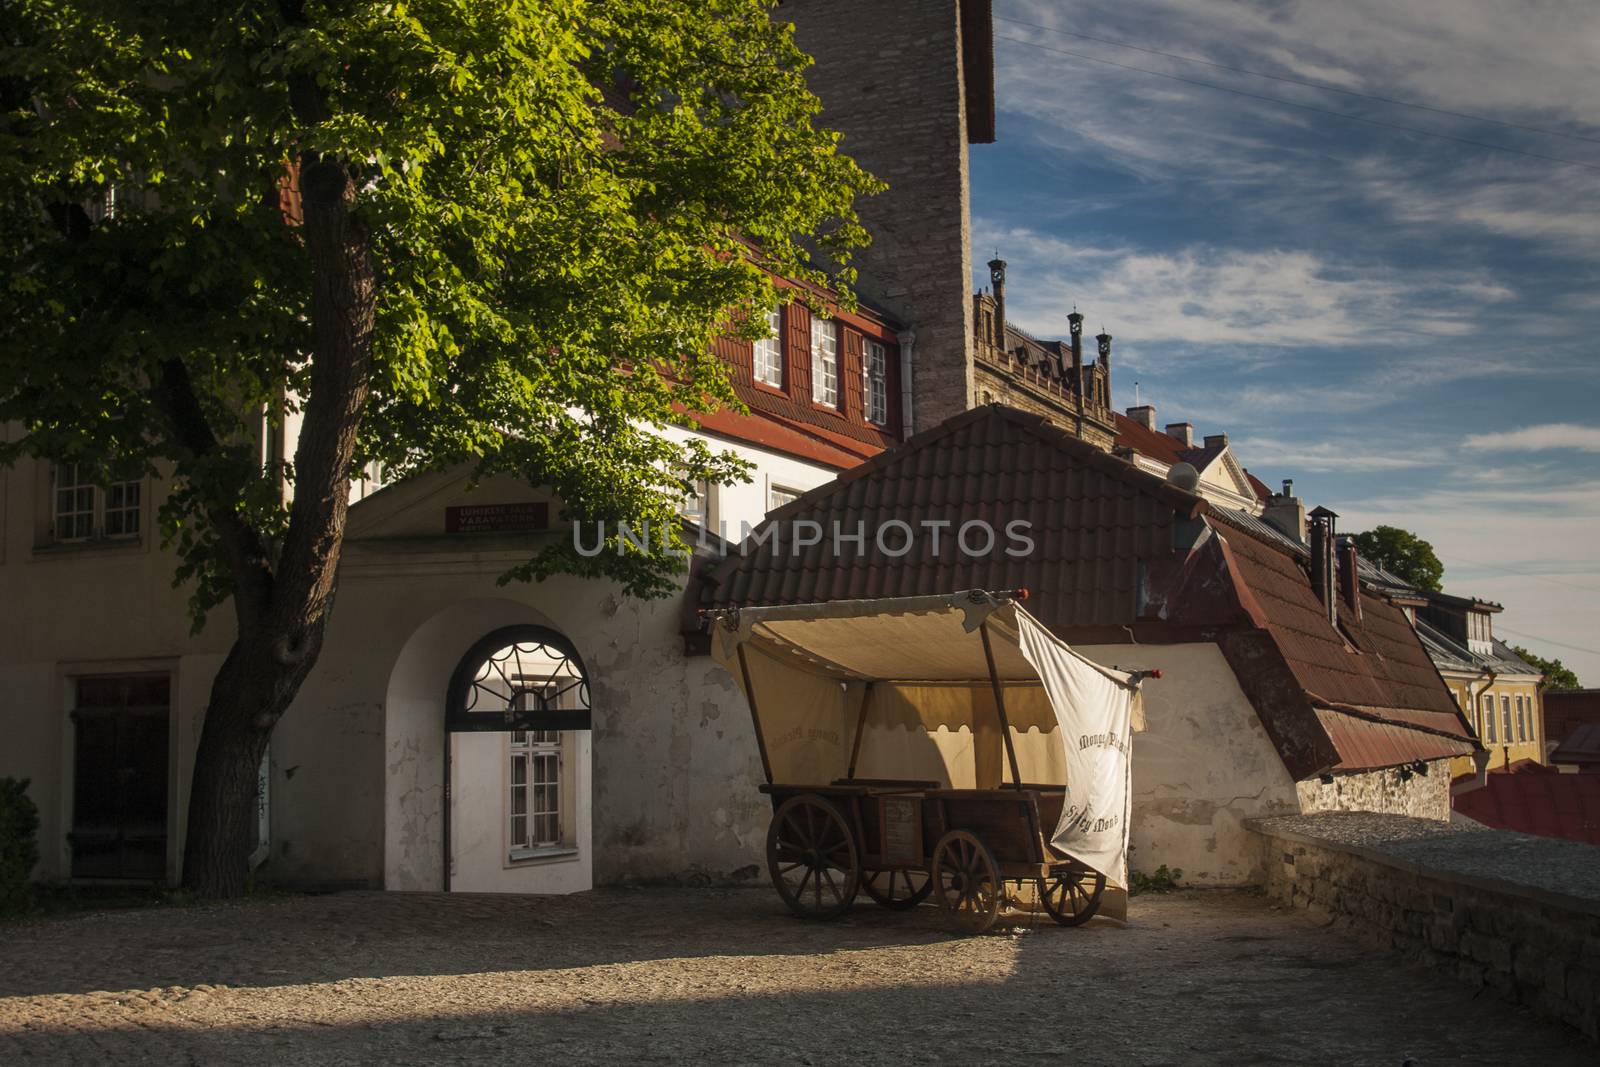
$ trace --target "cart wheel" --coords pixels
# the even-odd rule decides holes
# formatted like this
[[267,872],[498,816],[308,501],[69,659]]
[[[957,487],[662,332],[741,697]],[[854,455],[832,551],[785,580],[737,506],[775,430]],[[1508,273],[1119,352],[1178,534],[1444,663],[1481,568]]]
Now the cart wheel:
[[933,884],[927,872],[914,869],[886,869],[872,872],[863,880],[862,887],[870,898],[879,905],[894,910],[907,910],[923,902],[932,892]]
[[803,919],[829,919],[838,917],[850,908],[861,882],[858,851],[848,825],[834,806],[815,794],[802,794],[786,800],[774,815],[767,838],[767,861],[773,884],[788,907]]
[[1099,908],[1106,883],[1105,874],[1077,865],[1053,871],[1049,877],[1039,880],[1039,896],[1045,908],[1056,922],[1064,926],[1080,926],[1095,915]]
[[952,830],[940,839],[934,850],[931,885],[935,888],[939,905],[961,928],[972,933],[983,933],[994,924],[1000,912],[1004,894],[996,863],[990,849],[973,834],[964,830]]

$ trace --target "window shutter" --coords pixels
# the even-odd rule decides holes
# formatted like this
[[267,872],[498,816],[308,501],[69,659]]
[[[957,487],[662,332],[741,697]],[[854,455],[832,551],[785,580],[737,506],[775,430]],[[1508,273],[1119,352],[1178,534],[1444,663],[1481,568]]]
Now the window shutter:
[[812,385],[810,339],[810,312],[803,304],[792,302],[784,306],[785,339],[784,354],[786,371],[785,382],[789,396],[800,403],[809,405],[811,401]]
[[840,332],[840,362],[842,413],[850,421],[859,423],[865,421],[864,397],[863,336],[855,330],[844,328]]

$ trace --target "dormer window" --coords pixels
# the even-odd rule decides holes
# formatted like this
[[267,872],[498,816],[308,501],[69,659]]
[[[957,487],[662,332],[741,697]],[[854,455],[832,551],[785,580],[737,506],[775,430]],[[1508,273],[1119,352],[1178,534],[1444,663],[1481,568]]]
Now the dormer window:
[[836,322],[813,315],[811,322],[812,386],[813,402],[836,408],[839,402],[838,361],[838,348]]
[[869,339],[864,342],[863,369],[864,379],[865,416],[869,421],[879,425],[888,424],[888,398],[886,349],[881,343]]
[[776,388],[783,388],[782,325],[781,313],[777,308],[766,312],[765,317],[770,336],[753,341],[753,372],[755,381]]

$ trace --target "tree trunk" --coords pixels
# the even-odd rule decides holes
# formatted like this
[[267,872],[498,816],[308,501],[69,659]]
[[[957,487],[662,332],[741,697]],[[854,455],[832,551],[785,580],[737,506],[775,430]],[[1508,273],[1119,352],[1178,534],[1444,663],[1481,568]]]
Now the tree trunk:
[[191,784],[183,868],[183,885],[204,898],[240,896],[246,889],[250,831],[257,812],[258,770],[269,743],[272,727],[292,700],[309,668],[289,670],[270,662],[270,655],[253,654],[243,641],[237,641],[214,680],[197,750]]
[[[197,752],[190,796],[182,883],[202,897],[238,896],[245,890],[249,828],[255,809],[257,771],[273,730],[317,661],[332,604],[345,524],[356,439],[370,387],[376,297],[368,231],[350,209],[356,190],[347,169],[339,162],[303,157],[299,170],[303,212],[302,232],[310,266],[312,322],[315,348],[294,467],[296,476],[288,526],[275,567],[269,564],[258,533],[238,530],[236,517],[214,515],[233,574],[238,637],[214,682]],[[181,381],[163,386],[178,397],[166,401],[180,422],[184,414]]]

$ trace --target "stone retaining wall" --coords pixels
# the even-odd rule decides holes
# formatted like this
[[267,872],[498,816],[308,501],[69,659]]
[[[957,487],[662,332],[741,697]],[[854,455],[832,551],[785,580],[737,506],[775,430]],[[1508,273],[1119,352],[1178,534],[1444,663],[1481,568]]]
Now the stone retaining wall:
[[[1592,1038],[1600,1038],[1600,902],[1587,892],[1578,895],[1454,869],[1426,859],[1445,850],[1419,840],[1438,832],[1411,827],[1415,836],[1365,845],[1293,828],[1305,817],[1255,820],[1250,825],[1263,842],[1267,892],[1275,899],[1338,923],[1365,940],[1394,949],[1549,1018],[1570,1024]],[[1454,835],[1444,847],[1459,853],[1458,843],[1494,850],[1506,838],[1546,841],[1498,832]],[[1564,876],[1570,871],[1571,853],[1557,855]],[[1566,842],[1549,842],[1554,848],[1570,848]]]

